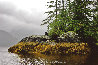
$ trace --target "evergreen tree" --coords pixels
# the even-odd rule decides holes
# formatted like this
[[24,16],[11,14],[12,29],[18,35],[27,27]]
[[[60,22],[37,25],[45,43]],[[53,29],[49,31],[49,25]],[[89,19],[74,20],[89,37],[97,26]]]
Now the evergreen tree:
[[[75,0],[71,3],[73,4],[72,8],[73,16],[72,21],[73,19],[73,25],[72,29],[79,35],[80,38],[81,36],[81,42],[94,43],[98,41],[96,41],[98,38],[98,26],[97,28],[98,24],[98,21],[95,22],[94,19],[95,15],[93,15],[94,13],[93,9],[94,11],[94,6],[92,5],[94,5],[96,1],[86,0]],[[90,42],[89,39],[92,39]],[[90,6],[92,7],[89,7]]]
[[[69,0],[63,1],[65,0],[60,1],[56,0],[55,5],[56,6],[50,5],[48,6],[52,6],[49,8],[54,7],[55,7],[57,8],[53,10],[55,11],[50,11],[48,12],[49,16],[49,17],[45,20],[43,20],[47,22],[43,22],[45,23],[43,24],[47,23],[49,24],[48,27],[49,28],[48,32],[50,35],[50,36],[54,35],[58,36],[64,33],[69,31],[73,31],[77,33],[80,38],[81,42],[93,43],[98,42],[98,20],[97,20],[98,18],[97,9],[98,11],[97,0],[92,1],[90,0],[75,0],[73,1]],[[89,39],[92,39],[90,42]],[[55,1],[51,1],[49,2],[53,2]],[[52,12],[52,16],[50,15]],[[46,20],[49,20],[47,21]],[[53,21],[50,21],[51,20]]]

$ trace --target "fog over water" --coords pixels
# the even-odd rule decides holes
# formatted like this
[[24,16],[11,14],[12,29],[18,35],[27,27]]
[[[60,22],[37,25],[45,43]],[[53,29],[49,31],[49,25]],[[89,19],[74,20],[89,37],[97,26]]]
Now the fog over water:
[[44,13],[47,9],[47,7],[45,6],[48,0],[38,0],[34,1],[30,0],[0,0],[0,32],[7,32],[5,33],[0,33],[0,45],[3,45],[3,43],[5,47],[5,44],[9,45],[9,43],[16,43],[22,39],[23,38],[27,36],[34,35],[43,35],[45,31],[46,32],[47,31],[47,27],[46,25],[44,26],[40,26],[42,22],[42,20],[46,18],[46,14],[45,16]]

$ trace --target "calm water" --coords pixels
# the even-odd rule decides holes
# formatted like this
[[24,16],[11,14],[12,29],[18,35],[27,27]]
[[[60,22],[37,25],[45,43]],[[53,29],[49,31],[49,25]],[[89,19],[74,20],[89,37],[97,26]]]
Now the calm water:
[[53,56],[48,56],[40,54],[36,55],[27,55],[29,56],[25,55],[27,56],[12,54],[14,53],[8,53],[7,51],[8,47],[0,47],[0,65],[98,65],[98,51],[95,52],[94,50],[91,54],[87,55],[70,55],[64,56],[60,55],[62,56],[54,55],[55,56],[51,55]]

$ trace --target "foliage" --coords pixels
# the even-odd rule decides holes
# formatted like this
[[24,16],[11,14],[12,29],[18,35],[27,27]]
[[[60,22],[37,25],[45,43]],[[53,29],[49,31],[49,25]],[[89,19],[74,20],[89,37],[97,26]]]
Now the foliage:
[[[53,39],[60,35],[62,32],[61,30],[58,30],[58,26],[59,26],[58,24],[61,22],[57,22],[57,19],[58,19],[58,11],[60,11],[60,8],[61,8],[61,1],[60,0],[55,0],[55,1],[53,0],[53,1],[48,2],[49,3],[48,8],[51,8],[55,10],[49,11],[44,13],[48,13],[48,17],[45,20],[43,20],[44,23],[42,25],[44,25],[44,24],[50,24],[48,25],[48,32],[50,37],[53,37]],[[52,23],[52,21],[54,22]],[[55,24],[56,22],[57,24]],[[62,26],[60,25],[60,26]],[[57,6],[58,5],[58,6]],[[58,26],[57,25],[58,25]]]
[[74,0],[72,4],[73,4],[73,8],[72,6],[73,11],[74,15],[73,13],[74,17],[73,15],[73,21],[74,23],[72,24],[76,24],[72,26],[74,27],[70,27],[79,35],[80,38],[81,36],[81,41],[84,42],[88,42],[89,43],[89,41],[87,40],[92,39],[92,41],[90,43],[96,42],[96,41],[98,38],[98,26],[97,28],[98,24],[98,21],[95,21],[93,18],[97,16],[93,15],[94,13],[93,9],[94,11],[94,9],[90,7],[87,6],[90,5],[94,5],[95,4],[94,1],[88,1],[82,0],[84,1],[81,0],[77,1],[79,0]]
[[[64,0],[60,1],[62,0],[55,0],[57,1],[52,1],[52,5],[50,6],[49,4],[49,8],[55,7],[54,11],[49,11],[48,13],[49,17],[43,21],[47,21],[43,23],[46,24],[48,24],[48,32],[51,37],[56,36],[54,37],[60,36],[60,35],[69,31],[73,31],[77,33],[80,38],[81,42],[93,43],[98,42],[98,17],[97,10],[98,12],[97,0],[94,1],[88,0],[89,1],[85,0],[76,0],[72,1],[70,0],[66,0],[66,3]],[[92,39],[92,41],[87,41],[90,39]],[[54,2],[55,6],[52,6]],[[51,1],[50,2],[51,4]]]

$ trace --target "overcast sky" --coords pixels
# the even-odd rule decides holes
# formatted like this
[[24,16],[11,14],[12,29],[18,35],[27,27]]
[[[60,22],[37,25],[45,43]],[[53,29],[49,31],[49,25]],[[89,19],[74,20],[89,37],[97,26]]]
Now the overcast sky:
[[17,38],[19,38],[31,35],[44,34],[44,32],[48,31],[47,30],[47,26],[41,26],[39,25],[43,22],[41,21],[46,18],[46,14],[45,16],[44,13],[47,9],[48,8],[44,5],[46,5],[48,0],[0,0],[0,30],[3,30],[9,32]]

